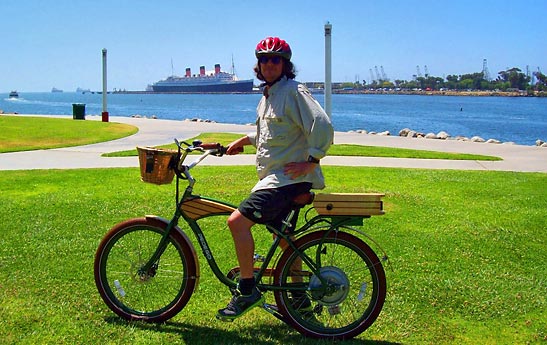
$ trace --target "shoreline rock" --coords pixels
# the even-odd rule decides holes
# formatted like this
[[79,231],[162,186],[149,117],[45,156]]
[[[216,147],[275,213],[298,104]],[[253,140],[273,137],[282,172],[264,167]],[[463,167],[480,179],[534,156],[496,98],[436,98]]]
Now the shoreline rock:
[[[499,140],[494,138],[490,138],[486,140],[479,136],[474,136],[470,138],[463,136],[457,136],[453,137],[448,133],[444,131],[441,131],[436,134],[431,132],[426,134],[424,133],[418,132],[409,128],[403,128],[398,132],[398,136],[402,137],[415,138],[423,138],[431,140],[447,140],[466,141],[478,143],[498,144],[515,145],[515,142],[502,142]],[[358,129],[360,130],[348,131],[351,132],[360,133],[374,135],[391,135],[389,131],[379,132],[369,131],[362,129]],[[535,144],[535,146],[542,147],[547,147],[547,143],[542,140],[538,139]]]

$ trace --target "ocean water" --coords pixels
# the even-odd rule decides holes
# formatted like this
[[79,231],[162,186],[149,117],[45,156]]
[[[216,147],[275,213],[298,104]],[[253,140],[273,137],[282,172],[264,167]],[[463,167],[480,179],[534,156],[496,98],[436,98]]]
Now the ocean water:
[[[537,138],[547,142],[547,98],[507,97],[427,96],[409,95],[341,95],[335,94],[332,101],[332,121],[336,131],[361,130],[381,132],[386,130],[395,136],[403,127],[425,133],[445,131],[452,136],[480,136],[486,140],[491,138],[506,142],[513,142],[526,145],[534,145]],[[261,94],[107,94],[108,112],[113,116],[129,116],[138,115],[163,119],[181,120],[191,118],[205,119],[225,123],[246,124],[255,122],[255,109]],[[6,112],[25,114],[48,114],[72,116],[72,103],[82,103],[86,105],[86,114],[100,114],[102,110],[102,95],[88,93],[84,94],[68,92],[58,93],[29,93],[19,92],[19,99],[9,99],[7,93],[0,95],[0,109]],[[316,94],[316,98],[323,105],[325,100],[322,94]]]

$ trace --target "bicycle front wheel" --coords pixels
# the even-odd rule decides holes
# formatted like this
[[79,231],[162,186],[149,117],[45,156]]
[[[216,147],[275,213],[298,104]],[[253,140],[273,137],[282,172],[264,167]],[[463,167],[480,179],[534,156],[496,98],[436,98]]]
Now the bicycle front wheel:
[[142,268],[154,254],[165,232],[166,224],[158,219],[150,218],[137,218],[118,224],[107,233],[101,242],[96,253],[94,267],[95,282],[100,295],[109,308],[124,319],[151,322],[163,322],[174,316],[186,305],[194,290],[197,278],[197,263],[194,249],[178,231],[172,231],[169,237],[168,244],[158,261],[147,271],[143,273]]
[[276,268],[275,284],[292,288],[275,292],[276,304],[288,323],[303,335],[315,338],[348,339],[360,334],[373,324],[382,309],[386,295],[386,281],[384,269],[378,257],[370,247],[360,239],[348,233],[339,231],[319,231],[308,234],[297,240],[296,247],[308,256],[316,267],[320,274],[314,275],[311,269],[292,248],[288,248],[282,255]]

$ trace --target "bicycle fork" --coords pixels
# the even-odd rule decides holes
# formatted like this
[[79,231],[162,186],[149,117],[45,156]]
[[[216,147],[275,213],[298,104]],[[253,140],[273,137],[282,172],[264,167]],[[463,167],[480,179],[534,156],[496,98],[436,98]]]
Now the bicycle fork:
[[159,242],[155,252],[150,258],[143,266],[138,269],[137,273],[140,279],[143,281],[155,276],[159,263],[160,258],[166,249],[168,244],[169,238],[171,232],[175,227],[178,223],[180,216],[177,212],[168,224],[162,237]]

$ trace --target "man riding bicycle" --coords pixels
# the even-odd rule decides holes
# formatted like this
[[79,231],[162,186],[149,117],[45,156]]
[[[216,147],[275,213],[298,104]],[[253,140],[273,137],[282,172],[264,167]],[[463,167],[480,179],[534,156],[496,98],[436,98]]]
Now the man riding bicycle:
[[[320,159],[324,157],[333,140],[333,129],[330,119],[319,104],[304,85],[295,81],[295,69],[291,60],[292,52],[288,43],[277,37],[267,37],[257,44],[255,52],[258,61],[254,69],[257,78],[263,82],[263,95],[257,107],[256,132],[247,135],[231,143],[226,154],[233,155],[239,153],[245,144],[257,147],[256,166],[259,180],[252,190],[250,195],[227,220],[234,242],[240,269],[240,277],[238,288],[227,307],[218,311],[217,318],[225,320],[232,320],[242,315],[252,308],[263,303],[265,299],[256,287],[253,268],[254,242],[250,228],[255,224],[270,224],[278,228],[289,212],[294,198],[312,189],[324,189],[324,179],[319,163]],[[307,298],[293,294],[293,298]]]

